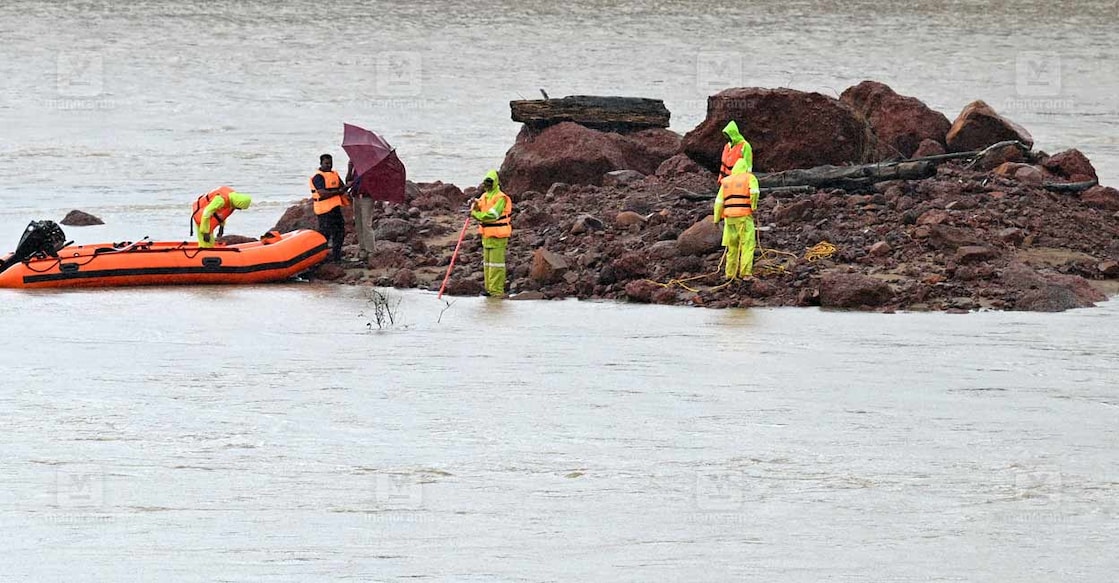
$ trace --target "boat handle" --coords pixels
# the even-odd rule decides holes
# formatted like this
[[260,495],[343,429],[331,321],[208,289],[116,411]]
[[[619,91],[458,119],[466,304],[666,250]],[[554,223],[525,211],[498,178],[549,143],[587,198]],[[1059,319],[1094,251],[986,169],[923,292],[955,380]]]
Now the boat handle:
[[202,261],[203,267],[209,268],[213,268],[220,267],[222,263],[222,257],[205,257]]

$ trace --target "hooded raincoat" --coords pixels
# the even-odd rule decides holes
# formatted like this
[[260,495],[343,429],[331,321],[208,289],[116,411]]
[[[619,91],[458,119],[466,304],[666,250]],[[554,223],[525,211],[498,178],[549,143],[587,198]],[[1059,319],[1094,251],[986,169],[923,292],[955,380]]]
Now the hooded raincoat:
[[512,200],[501,190],[497,170],[490,170],[485,177],[493,182],[491,187],[480,195],[476,201],[477,208],[471,212],[473,218],[479,222],[479,231],[482,236],[483,254],[483,267],[486,292],[492,297],[501,297],[505,295],[506,272],[505,259],[508,239],[511,235],[510,215],[512,208]]
[[[212,232],[215,226],[224,228],[224,221],[217,221],[215,215],[225,208],[226,202],[225,197],[216,195],[202,211],[200,222],[196,224],[199,247],[209,248],[214,246],[216,238]],[[227,194],[232,207],[226,215],[226,219],[233,211],[248,209],[251,204],[251,196],[234,191]]]
[[739,159],[746,161],[748,171],[752,172],[753,164],[752,148],[749,142],[744,139],[735,121],[731,120],[723,129],[723,133],[728,142],[724,147],[722,154],[719,179],[720,181],[731,173],[731,170]]
[[[757,207],[760,190],[757,179],[748,169],[748,162],[741,158],[734,166],[731,172],[731,176],[724,179],[716,198],[714,208],[714,221],[724,220],[722,244],[727,249],[725,274],[728,279],[751,276],[752,272],[756,242],[756,234],[753,213]],[[747,188],[750,201],[750,208],[747,214],[744,209],[728,214],[727,202],[732,196],[736,198],[746,193],[727,192],[727,188],[737,188],[740,182],[731,179],[743,174],[748,174]],[[729,216],[733,214],[741,216]]]

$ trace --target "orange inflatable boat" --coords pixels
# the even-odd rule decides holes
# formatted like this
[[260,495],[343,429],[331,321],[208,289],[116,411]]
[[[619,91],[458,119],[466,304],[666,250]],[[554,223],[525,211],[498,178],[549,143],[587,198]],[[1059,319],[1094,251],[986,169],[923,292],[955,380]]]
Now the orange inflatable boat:
[[161,242],[143,241],[132,243],[73,245],[66,243],[60,227],[49,221],[32,222],[25,232],[16,251],[0,260],[0,288],[44,288],[203,284],[246,284],[278,281],[290,278],[324,261],[328,254],[327,240],[316,231],[300,230],[284,234],[273,233],[259,241],[200,249],[195,242]]

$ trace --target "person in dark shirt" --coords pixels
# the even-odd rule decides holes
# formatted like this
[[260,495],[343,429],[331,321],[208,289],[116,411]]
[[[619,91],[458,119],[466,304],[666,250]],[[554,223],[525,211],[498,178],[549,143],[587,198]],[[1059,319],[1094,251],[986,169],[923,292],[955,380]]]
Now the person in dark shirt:
[[345,225],[342,211],[342,207],[349,204],[345,194],[346,186],[337,173],[332,169],[333,163],[331,154],[322,154],[320,158],[320,169],[310,178],[310,186],[313,202],[313,209],[318,219],[319,226],[318,230],[326,237],[332,249],[331,260],[335,262],[340,262],[342,258],[342,249],[345,233]]

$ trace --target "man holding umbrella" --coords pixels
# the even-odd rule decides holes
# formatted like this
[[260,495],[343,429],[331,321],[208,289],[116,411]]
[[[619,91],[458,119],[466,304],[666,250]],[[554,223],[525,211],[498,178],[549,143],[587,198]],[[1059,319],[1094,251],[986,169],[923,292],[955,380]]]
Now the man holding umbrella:
[[385,201],[403,204],[405,200],[405,189],[406,171],[391,145],[380,136],[372,132],[350,124],[344,124],[344,136],[342,146],[351,160],[347,180],[350,184],[350,191],[355,200],[354,212],[355,228],[359,245],[359,259],[364,261],[373,250],[374,238],[372,222],[375,201]]

